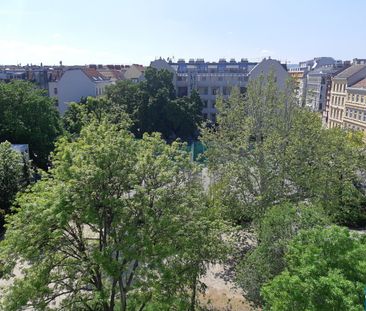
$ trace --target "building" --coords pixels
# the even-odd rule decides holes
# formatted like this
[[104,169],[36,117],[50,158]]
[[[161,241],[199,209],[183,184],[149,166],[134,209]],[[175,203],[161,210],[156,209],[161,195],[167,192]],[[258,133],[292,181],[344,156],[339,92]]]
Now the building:
[[297,98],[298,98],[301,105],[303,106],[305,105],[306,87],[306,81],[307,83],[306,75],[308,71],[306,68],[301,68],[301,67],[297,65],[298,66],[292,66],[288,68],[288,72],[289,76],[293,79],[296,85],[296,92]]
[[49,96],[57,99],[57,108],[62,116],[66,111],[70,102],[79,102],[83,98],[90,96],[98,96],[103,95],[105,91],[105,87],[113,83],[112,81],[103,75],[94,68],[73,68],[65,71],[59,80],[53,82],[49,82]]
[[366,133],[366,77],[358,82],[346,88],[347,96],[346,94],[345,113],[343,119],[343,127],[349,129],[360,130]]
[[326,116],[325,116],[327,125],[329,128],[338,127],[344,127],[343,120],[345,113],[345,109],[347,98],[347,89],[358,82],[362,80],[366,77],[366,64],[361,64],[354,60],[353,64],[349,67],[342,71],[332,78],[332,82],[330,94],[329,99],[329,105],[326,110]]
[[124,73],[124,79],[129,80],[130,80],[137,83],[138,82],[142,81],[144,79],[144,75],[146,68],[142,65],[136,64],[132,64],[134,65],[128,66],[128,67]]
[[322,112],[326,109],[327,95],[331,86],[332,77],[333,77],[343,70],[345,68],[342,64],[340,68],[339,65],[332,65],[330,66],[325,66],[317,68],[309,72],[306,77],[305,106],[315,112]]
[[289,77],[289,74],[288,74],[286,65],[280,63],[279,61],[270,58],[268,59],[264,59],[259,63],[253,67],[251,71],[249,73],[249,80],[256,79],[260,77],[261,75],[266,76],[268,76],[272,71],[274,75],[278,89],[285,89],[287,81]]
[[178,97],[189,96],[193,90],[197,90],[203,103],[203,108],[202,113],[204,118],[215,122],[217,111],[215,105],[218,96],[222,96],[224,99],[229,97],[233,87],[238,88],[241,93],[245,93],[250,77],[255,78],[262,74],[267,74],[272,70],[274,70],[279,85],[283,86],[288,76],[287,72],[283,66],[277,61],[269,59],[259,63],[250,62],[246,59],[239,60],[241,61],[221,59],[217,62],[205,62],[204,59],[191,59],[187,62],[183,59],[178,60],[178,62],[167,61],[160,59],[151,62],[151,66],[158,69],[166,69],[174,73],[173,81]]
[[[322,83],[322,78],[318,76],[320,68],[325,68],[332,67],[337,68],[343,66],[343,62],[330,57],[317,57],[313,59],[301,62],[297,65],[293,65],[289,66],[289,75],[293,78],[296,83],[297,87],[297,96],[300,102],[301,106],[306,106],[315,107],[319,105],[323,107],[326,105],[322,101],[322,100],[326,101],[324,97],[318,102],[312,98],[310,100],[312,103],[314,100],[314,104],[310,104],[307,100],[308,90],[308,83],[310,79],[310,86],[311,92],[318,92],[318,88]],[[324,94],[323,86],[321,91],[319,90],[318,96],[323,96]],[[308,75],[315,71],[314,75]],[[318,109],[314,108],[313,111],[318,111]]]

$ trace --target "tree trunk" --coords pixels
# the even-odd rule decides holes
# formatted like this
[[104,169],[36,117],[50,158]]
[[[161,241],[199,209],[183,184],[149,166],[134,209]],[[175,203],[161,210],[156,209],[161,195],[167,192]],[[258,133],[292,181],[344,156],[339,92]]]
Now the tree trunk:
[[122,278],[121,276],[119,279],[119,286],[121,305],[121,311],[126,311],[127,309],[127,300],[126,293],[124,289]]
[[191,302],[190,311],[195,311],[196,302],[196,298],[197,282],[197,275],[196,273],[193,279],[192,286]]

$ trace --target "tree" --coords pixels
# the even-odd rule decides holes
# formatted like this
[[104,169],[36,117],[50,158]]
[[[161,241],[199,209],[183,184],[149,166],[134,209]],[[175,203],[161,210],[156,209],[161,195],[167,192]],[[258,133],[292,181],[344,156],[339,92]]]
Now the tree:
[[11,145],[9,142],[0,143],[0,235],[3,235],[4,228],[4,216],[10,212],[10,208],[16,194],[20,188],[22,180],[23,170],[23,160],[21,155],[15,151],[11,149]]
[[186,310],[196,304],[195,292],[200,289],[199,277],[205,272],[207,262],[221,260],[226,255],[227,241],[220,235],[228,228],[220,216],[220,212],[206,200],[193,164],[179,143],[168,145],[156,134],[143,136],[142,140],[136,140],[125,128],[102,121],[83,128],[79,137],[71,142],[64,138],[58,142],[49,178],[44,178],[17,199],[18,212],[10,217],[5,239],[1,244],[1,256],[5,272],[10,273],[20,262],[28,262],[27,266],[21,267],[24,278],[17,279],[7,292],[1,304],[5,310],[18,310],[26,305],[43,310],[59,297],[60,303],[59,310],[142,310],[150,306],[179,307]]
[[286,255],[287,269],[262,288],[262,292],[266,305],[265,310],[281,311],[292,310],[317,310],[321,311],[342,310],[359,311],[363,310],[363,292],[365,285],[366,250],[365,237],[357,233],[352,233],[348,229],[335,226],[325,228],[316,228],[312,230],[302,232],[291,242]]
[[29,144],[30,152],[30,156],[35,164],[40,167],[46,168],[49,154],[54,148],[54,141],[62,132],[59,116],[54,104],[53,100],[46,96],[44,91],[38,89],[30,83],[22,81],[14,81],[9,83],[0,83],[0,142],[7,140],[14,144]]
[[308,201],[322,205],[337,222],[358,225],[364,224],[366,219],[365,206],[365,193],[362,187],[362,177],[365,172],[365,146],[359,133],[354,133],[339,129],[323,129],[319,116],[299,106],[291,83],[283,90],[278,91],[273,74],[250,82],[245,97],[241,96],[237,90],[228,101],[219,100],[217,104],[218,114],[216,126],[202,129],[202,139],[207,148],[206,155],[209,167],[215,174],[215,191],[217,199],[226,206],[228,216],[237,221],[242,222],[260,218],[269,207],[287,201],[294,203]]
[[197,92],[193,91],[190,97],[176,98],[173,82],[173,74],[166,70],[158,70],[154,68],[148,68],[145,73],[145,80],[137,84],[126,81],[121,81],[112,86],[107,89],[107,97],[115,107],[118,107],[128,115],[132,121],[131,131],[135,134],[136,137],[140,137],[145,133],[160,132],[165,139],[169,140],[173,140],[178,137],[184,140],[188,140],[197,137],[198,124],[201,120],[202,103]]
[[323,226],[329,224],[330,222],[322,208],[303,203],[296,205],[288,203],[284,203],[273,207],[267,210],[263,217],[259,222],[256,229],[258,245],[248,252],[236,268],[236,282],[243,290],[245,297],[255,305],[262,305],[263,301],[260,292],[262,286],[271,280],[285,269],[286,265],[284,257],[288,247],[289,242],[297,235],[300,230],[310,229],[316,226]]

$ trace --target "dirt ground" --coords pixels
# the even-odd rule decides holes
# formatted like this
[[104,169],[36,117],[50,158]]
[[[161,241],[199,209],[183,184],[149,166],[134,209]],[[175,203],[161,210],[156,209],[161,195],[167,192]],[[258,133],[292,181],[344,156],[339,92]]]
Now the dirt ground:
[[201,281],[205,283],[208,287],[205,294],[200,296],[199,299],[202,305],[213,311],[229,311],[227,310],[236,311],[251,311],[253,310],[245,300],[240,290],[236,288],[233,283],[229,281],[225,281],[222,275],[224,269],[222,265],[217,264],[210,266],[207,274]]

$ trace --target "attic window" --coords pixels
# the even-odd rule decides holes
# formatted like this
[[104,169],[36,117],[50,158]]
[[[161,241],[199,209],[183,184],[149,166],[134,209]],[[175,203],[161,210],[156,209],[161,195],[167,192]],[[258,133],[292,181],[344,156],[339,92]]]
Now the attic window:
[[97,78],[93,76],[93,79],[96,80],[97,80]]

